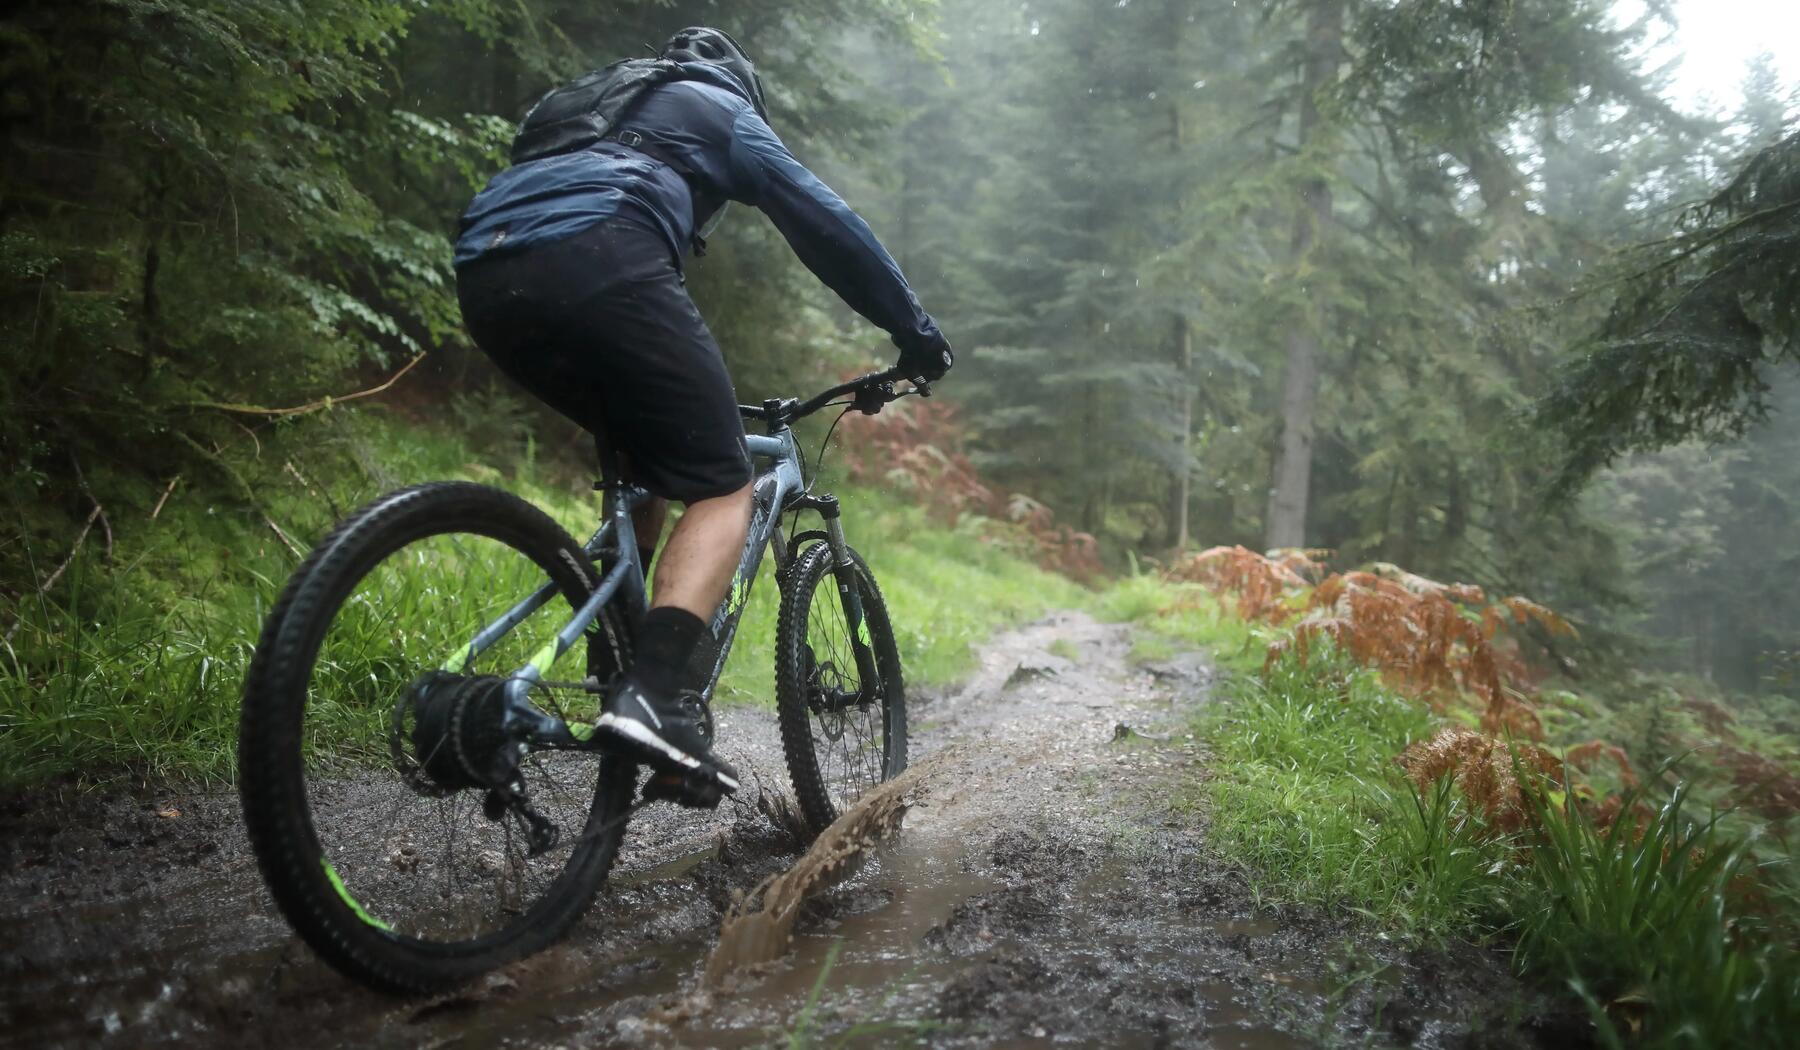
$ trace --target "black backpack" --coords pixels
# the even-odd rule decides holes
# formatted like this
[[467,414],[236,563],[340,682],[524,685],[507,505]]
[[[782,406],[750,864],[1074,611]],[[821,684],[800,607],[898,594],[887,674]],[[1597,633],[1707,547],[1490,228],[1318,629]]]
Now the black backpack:
[[516,165],[541,158],[586,149],[607,139],[623,117],[649,88],[685,77],[678,63],[656,58],[637,58],[623,60],[573,80],[548,92],[533,106],[522,121],[511,148],[511,162]]

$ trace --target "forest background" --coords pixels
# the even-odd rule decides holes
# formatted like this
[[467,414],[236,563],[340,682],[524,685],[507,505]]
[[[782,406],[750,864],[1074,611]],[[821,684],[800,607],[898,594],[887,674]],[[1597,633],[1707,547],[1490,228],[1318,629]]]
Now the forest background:
[[[9,645],[23,622],[91,619],[70,581],[137,571],[139,592],[180,589],[132,546],[171,504],[301,544],[269,508],[271,478],[309,491],[320,468],[262,447],[333,444],[330,400],[410,369],[381,400],[410,425],[448,429],[495,459],[583,468],[580,435],[502,383],[460,330],[448,260],[456,215],[503,158],[514,120],[547,85],[701,21],[732,30],[762,63],[777,129],[869,218],[963,354],[917,442],[966,452],[987,485],[1096,538],[1108,565],[1167,563],[1172,551],[1219,544],[1330,549],[1334,565],[1380,562],[1534,598],[1581,626],[1579,642],[1540,640],[1562,672],[1611,681],[1645,668],[1790,715],[1799,637],[1800,378],[1793,371],[1794,100],[1767,59],[1746,70],[1742,97],[1727,113],[1682,113],[1644,51],[1671,24],[1666,4],[1631,4],[1632,22],[1597,0],[1278,0],[767,0],[635,2],[88,0],[21,3],[0,22],[0,105],[8,146],[0,168],[0,442],[6,527],[0,562]],[[885,341],[829,298],[759,216],[736,210],[693,270],[693,286],[747,399],[802,391],[892,355]],[[370,475],[409,482],[368,445],[346,448]]]
[[[457,215],[503,161],[516,119],[548,85],[704,22],[731,30],[760,62],[777,131],[869,219],[961,353],[939,396],[845,424],[830,483],[857,486],[854,524],[893,605],[910,684],[952,681],[995,624],[1078,603],[1139,625],[1137,657],[1208,646],[1232,675],[1195,724],[1217,762],[1193,791],[1220,847],[1273,899],[1348,909],[1404,930],[1518,939],[1522,959],[1580,992],[1610,1046],[1641,1029],[1646,1002],[1668,1045],[1762,1045],[1793,1029],[1800,996],[1790,825],[1800,805],[1800,113],[1771,60],[1751,63],[1738,96],[1715,113],[1684,110],[1650,57],[1673,23],[1668,0],[435,0],[21,0],[0,22],[0,787],[230,778],[242,676],[268,604],[309,543],[363,498],[408,483],[453,476],[503,484],[579,529],[594,514],[589,443],[501,379],[461,332],[449,259]],[[809,391],[892,358],[888,342],[830,298],[758,215],[735,209],[689,277],[746,401]],[[753,602],[740,655],[760,668],[726,680],[726,699],[759,699],[773,612]],[[1561,771],[1561,814],[1508,779],[1522,757]],[[1366,670],[1303,654],[1325,634]],[[1728,816],[1682,815],[1687,792]]]

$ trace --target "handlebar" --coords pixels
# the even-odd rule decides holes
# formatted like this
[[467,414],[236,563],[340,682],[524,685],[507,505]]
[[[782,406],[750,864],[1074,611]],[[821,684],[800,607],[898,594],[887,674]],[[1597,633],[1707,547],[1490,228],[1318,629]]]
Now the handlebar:
[[[905,377],[897,367],[867,374],[837,385],[804,400],[790,398],[766,400],[761,406],[739,405],[740,414],[746,418],[760,419],[769,423],[772,429],[789,424],[813,414],[847,394],[854,395],[855,406],[869,414],[877,413],[881,406],[913,393],[926,397],[930,397],[930,384]],[[896,392],[891,384],[901,379],[909,379],[915,385],[909,390]]]

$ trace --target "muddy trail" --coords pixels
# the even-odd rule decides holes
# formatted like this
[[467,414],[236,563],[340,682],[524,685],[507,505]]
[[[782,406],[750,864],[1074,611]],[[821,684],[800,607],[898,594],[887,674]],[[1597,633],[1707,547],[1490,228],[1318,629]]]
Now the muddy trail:
[[1499,957],[1476,949],[1405,949],[1368,929],[1295,910],[1257,910],[1243,878],[1207,851],[1204,815],[1170,808],[1171,793],[1205,775],[1204,748],[1186,730],[1194,706],[1212,702],[1212,668],[1197,655],[1142,668],[1129,663],[1130,629],[1064,612],[996,638],[982,649],[979,671],[960,687],[912,697],[913,759],[931,763],[925,797],[906,814],[903,828],[846,879],[807,902],[787,958],[738,972],[714,989],[702,977],[723,916],[735,898],[795,862],[801,847],[777,799],[785,774],[772,714],[736,707],[721,712],[721,749],[764,786],[708,815],[655,807],[633,820],[620,863],[596,907],[563,944],[448,997],[405,1001],[358,989],[314,959],[274,913],[249,854],[233,794],[110,800],[87,795],[9,802],[0,822],[0,1044],[30,1046],[703,1046],[811,1045],[1288,1047],[1322,1045],[1462,1047],[1565,1045],[1569,1030],[1512,981]]

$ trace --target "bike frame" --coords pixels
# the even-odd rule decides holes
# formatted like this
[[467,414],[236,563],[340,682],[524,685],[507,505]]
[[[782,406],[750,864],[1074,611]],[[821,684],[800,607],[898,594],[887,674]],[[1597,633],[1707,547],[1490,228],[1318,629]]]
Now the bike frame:
[[[777,571],[787,570],[791,552],[779,526],[784,515],[812,509],[824,518],[824,538],[832,550],[835,574],[861,682],[873,687],[868,695],[879,695],[880,680],[863,615],[860,590],[844,536],[837,499],[829,494],[811,495],[804,475],[803,458],[790,422],[809,409],[794,402],[769,401],[760,408],[741,406],[742,412],[769,420],[769,434],[745,436],[749,453],[764,464],[754,475],[750,528],[729,592],[709,623],[710,633],[696,659],[710,661],[701,697],[710,702],[734,640],[738,623],[766,549],[774,548]],[[600,527],[582,547],[595,565],[611,564],[590,594],[561,629],[506,681],[503,730],[526,745],[549,748],[583,747],[592,736],[590,724],[570,723],[542,711],[529,701],[531,690],[542,683],[551,666],[579,641],[609,603],[617,598],[629,602],[629,614],[636,618],[648,610],[648,594],[633,521],[633,511],[654,497],[634,484],[608,480]],[[474,661],[557,595],[558,587],[549,581],[485,627],[441,668],[448,673],[465,674]],[[588,682],[591,692],[605,688],[606,683]],[[829,399],[823,394],[808,405]]]

